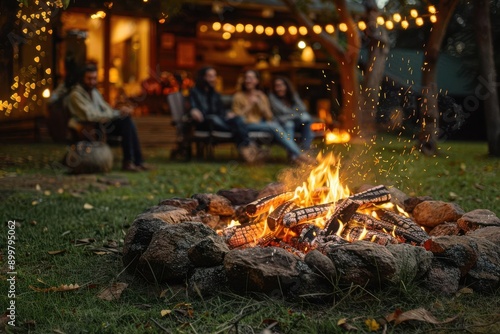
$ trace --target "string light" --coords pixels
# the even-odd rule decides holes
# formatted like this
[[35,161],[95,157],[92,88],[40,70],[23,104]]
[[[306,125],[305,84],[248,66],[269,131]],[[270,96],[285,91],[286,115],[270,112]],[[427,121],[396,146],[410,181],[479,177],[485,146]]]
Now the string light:
[[386,29],[391,30],[394,28],[394,24],[393,22],[389,20],[390,21],[386,21],[385,23]]
[[282,26],[278,26],[276,29],[276,33],[281,36],[282,35],[284,35],[286,31],[286,29]]
[[346,23],[340,23],[339,26],[339,30],[343,32],[345,32],[349,29],[348,28]]
[[417,17],[415,21],[416,25],[418,26],[422,26],[424,23],[424,21],[422,17]]
[[381,26],[384,25],[385,21],[385,20],[382,16],[378,16],[376,20],[377,24]]
[[435,6],[431,5],[428,7],[428,9],[429,13],[434,14],[436,13],[436,9]]
[[402,22],[401,20],[401,26],[403,29],[407,29],[409,26],[409,22],[407,20],[403,20]]
[[335,30],[334,26],[331,24],[329,24],[325,26],[325,31],[330,34],[333,34]]
[[306,27],[305,26],[301,26],[300,28],[299,26],[299,34],[304,36],[307,35],[307,31],[308,32]]
[[413,18],[417,18],[418,16],[418,11],[416,9],[412,9],[410,10],[410,14]]
[[398,23],[400,22],[402,18],[400,14],[399,13],[395,13],[394,12],[393,17],[394,22]]
[[367,28],[366,23],[363,21],[359,21],[358,24],[358,28],[363,31],[364,30]]

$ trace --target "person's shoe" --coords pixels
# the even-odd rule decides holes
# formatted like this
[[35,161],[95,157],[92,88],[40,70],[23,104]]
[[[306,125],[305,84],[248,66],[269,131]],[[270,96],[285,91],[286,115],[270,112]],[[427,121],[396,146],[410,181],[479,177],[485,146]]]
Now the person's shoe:
[[139,165],[136,165],[136,168],[140,171],[149,171],[155,169],[152,165],[145,163],[143,163]]
[[131,172],[137,172],[139,171],[138,167],[131,162],[124,162],[122,166],[122,171]]

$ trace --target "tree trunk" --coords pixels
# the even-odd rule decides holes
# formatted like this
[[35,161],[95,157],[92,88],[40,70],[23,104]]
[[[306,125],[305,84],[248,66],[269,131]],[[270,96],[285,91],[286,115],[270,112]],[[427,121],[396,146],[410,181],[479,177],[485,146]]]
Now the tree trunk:
[[[346,35],[347,45],[345,49],[340,46],[338,42],[324,31],[319,34],[311,34],[310,38],[318,42],[325,48],[327,53],[334,58],[338,65],[340,77],[342,106],[338,121],[339,120],[342,128],[347,130],[352,133],[357,134],[358,130],[357,126],[359,117],[359,82],[357,72],[357,64],[361,45],[357,27],[348,10],[345,0],[334,0],[336,8],[340,21],[346,24],[348,29],[345,33]],[[283,0],[298,21],[312,31],[314,24],[306,14],[297,7],[297,1],[293,0]]]
[[480,63],[480,80],[483,85],[486,92],[484,102],[489,154],[492,156],[500,156],[500,111],[499,102],[496,85],[496,74],[493,53],[493,48],[491,31],[490,12],[489,7],[491,1],[481,0],[474,1],[474,9],[476,38]]
[[437,63],[442,42],[449,22],[459,0],[445,0],[439,2],[437,10],[437,21],[433,26],[432,30],[424,50],[424,58],[422,68],[422,98],[420,106],[420,114],[421,130],[419,136],[419,143],[421,152],[426,155],[433,155],[437,153],[438,148],[437,144],[439,124],[438,95],[437,78]]
[[376,19],[380,14],[377,6],[373,0],[365,2],[367,28],[365,32],[368,42],[368,48],[369,54],[364,72],[362,86],[360,94],[360,108],[361,110],[359,123],[360,127],[360,133],[363,138],[369,139],[376,136],[377,128],[377,122],[376,118],[380,95],[381,83],[384,76],[386,59],[389,53],[388,36],[386,29],[377,25]]

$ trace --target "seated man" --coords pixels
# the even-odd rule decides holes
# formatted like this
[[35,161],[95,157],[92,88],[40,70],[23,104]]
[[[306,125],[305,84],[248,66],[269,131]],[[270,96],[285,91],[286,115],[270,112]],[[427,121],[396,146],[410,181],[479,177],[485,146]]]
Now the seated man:
[[197,130],[207,130],[211,129],[231,132],[240,153],[245,161],[251,163],[260,159],[261,153],[256,145],[249,139],[247,127],[243,119],[231,112],[229,114],[224,107],[222,102],[221,95],[215,91],[215,87],[217,76],[216,70],[212,67],[207,66],[198,71],[195,87],[190,90],[189,98],[190,108],[189,113],[195,124]]
[[65,102],[70,112],[71,118],[68,125],[73,128],[77,127],[79,122],[96,122],[104,124],[105,134],[121,135],[122,139],[122,149],[123,153],[122,168],[125,171],[138,171],[148,169],[143,160],[141,149],[135,125],[131,118],[133,110],[130,106],[124,105],[118,110],[113,109],[109,104],[105,102],[102,96],[96,87],[97,83],[97,66],[93,63],[87,63],[84,69],[79,83],[73,87]]

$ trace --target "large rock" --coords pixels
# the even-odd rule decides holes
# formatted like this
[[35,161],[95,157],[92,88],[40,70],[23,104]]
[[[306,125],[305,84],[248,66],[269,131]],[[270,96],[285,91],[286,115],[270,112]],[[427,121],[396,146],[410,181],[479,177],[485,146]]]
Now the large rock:
[[432,264],[433,254],[421,247],[417,247],[407,244],[392,244],[387,246],[387,248],[395,258],[396,264],[396,273],[394,277],[395,282],[411,283],[420,279],[428,272]]
[[435,237],[440,236],[444,236],[459,235],[461,231],[456,222],[445,222],[441,224],[440,224],[435,227],[429,232],[429,236],[433,236]]
[[163,226],[154,234],[148,247],[140,257],[137,262],[136,270],[141,276],[150,281],[159,283],[168,281],[171,282],[177,282],[185,280],[189,271],[195,267],[188,258],[188,250],[202,240],[210,236],[217,237],[216,233],[211,229],[205,225],[199,222],[183,222],[178,224],[167,224]]
[[473,237],[479,237],[484,238],[498,245],[500,245],[500,227],[493,226],[489,226],[472,231],[468,232],[467,235]]
[[208,193],[204,194],[196,194],[191,197],[196,200],[200,203],[196,209],[199,211],[203,210],[213,215],[226,216],[230,216],[234,215],[235,211],[230,201],[226,198],[222,196],[217,195]]
[[191,296],[203,297],[207,297],[215,295],[221,291],[228,289],[228,282],[225,270],[223,265],[218,266],[206,268],[195,268],[193,273],[190,277],[188,281],[188,294]]
[[428,289],[437,293],[445,295],[451,295],[457,292],[459,288],[460,276],[460,270],[456,267],[440,260],[434,256],[431,267],[426,276],[424,280],[424,286]]
[[500,218],[497,217],[496,214],[489,210],[483,209],[478,209],[465,213],[457,222],[458,226],[463,230],[467,232],[468,231],[474,230],[487,227],[492,226],[500,227]]
[[500,243],[494,243],[482,237],[477,237],[476,240],[478,247],[478,251],[479,255],[474,267],[469,271],[466,277],[466,281],[467,285],[472,287],[476,291],[487,293],[491,293],[500,287]]
[[272,295],[277,295],[286,294],[291,287],[299,283],[299,279],[298,258],[294,255],[281,248],[271,247],[261,248],[236,249],[232,250],[224,257],[224,265],[231,288],[239,292],[260,292]]
[[320,276],[329,281],[333,281],[336,279],[337,275],[335,266],[332,260],[328,257],[322,253],[317,250],[313,250],[306,254],[304,260],[307,265],[313,270],[313,272]]
[[396,260],[389,250],[384,246],[366,241],[357,241],[357,242],[339,245],[329,246],[325,247],[325,253],[333,262],[340,278],[341,283],[372,287],[376,288],[385,286],[393,281],[396,270]]
[[473,238],[465,236],[443,236],[430,239],[425,243],[425,248],[433,253],[435,257],[439,258],[441,261],[449,263],[460,270],[462,279],[476,263],[478,256],[478,248],[477,241]]
[[110,148],[107,144],[102,142],[80,141],[75,144],[70,146],[63,160],[63,164],[67,167],[72,174],[108,173],[112,170],[113,164],[113,154]]
[[222,265],[225,254],[230,251],[225,241],[221,237],[217,235],[218,236],[209,236],[206,238],[201,240],[192,246],[188,251],[188,256],[191,262],[194,265],[198,267],[210,267],[220,265]]
[[457,204],[440,201],[425,201],[415,206],[412,212],[413,217],[419,225],[432,228],[442,223],[447,222],[455,222],[465,213]]

